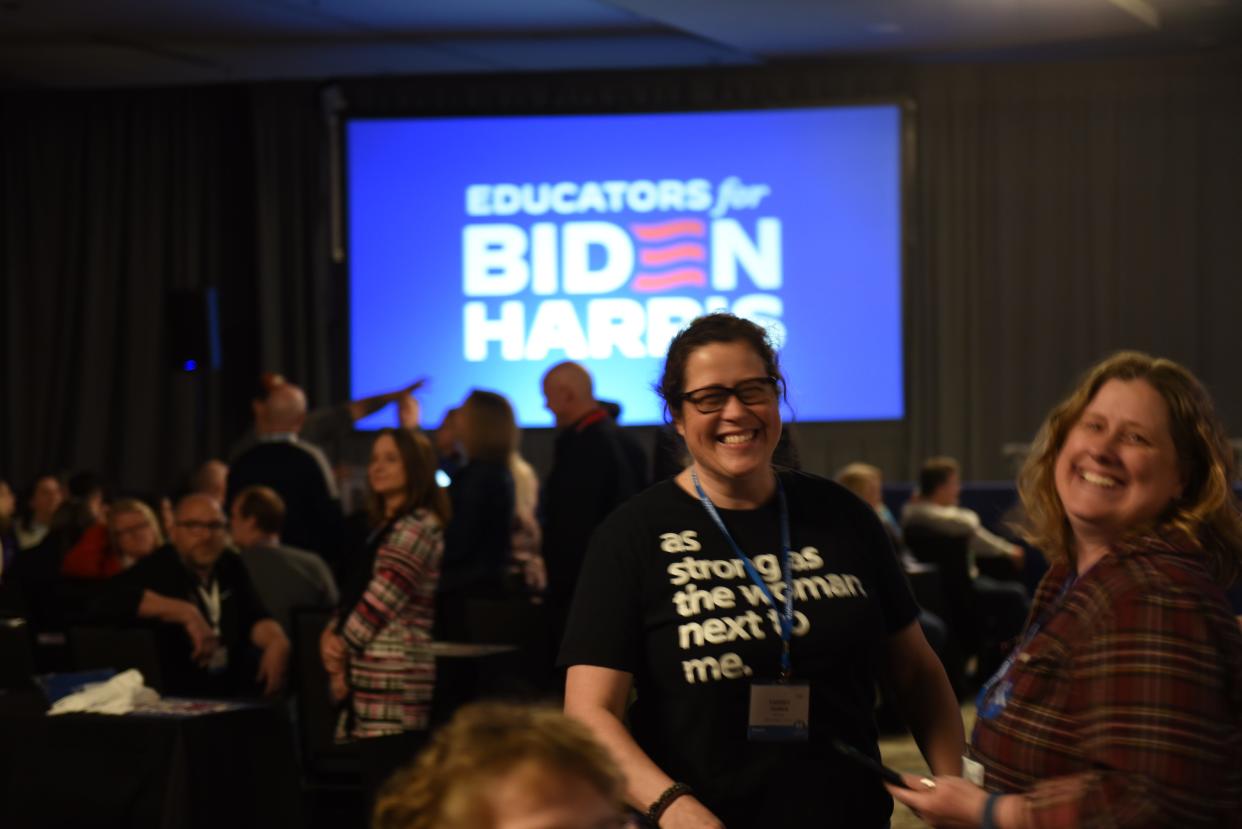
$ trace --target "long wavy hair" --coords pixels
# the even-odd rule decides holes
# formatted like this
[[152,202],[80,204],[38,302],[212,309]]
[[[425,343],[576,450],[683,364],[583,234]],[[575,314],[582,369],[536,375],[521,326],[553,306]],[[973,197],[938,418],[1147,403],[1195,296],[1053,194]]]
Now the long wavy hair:
[[1176,362],[1133,351],[1121,351],[1090,368],[1074,391],[1052,410],[1039,431],[1017,481],[1026,516],[1022,534],[1054,562],[1073,560],[1073,535],[1055,484],[1055,464],[1069,433],[1100,388],[1110,380],[1143,380],[1160,394],[1168,407],[1170,432],[1185,485],[1181,496],[1152,522],[1133,527],[1120,542],[1134,541],[1149,535],[1166,536],[1203,553],[1209,572],[1223,584],[1231,584],[1242,571],[1242,519],[1232,485],[1235,475],[1234,452],[1208,392],[1193,374]]
[[[435,477],[437,466],[436,455],[429,440],[425,435],[405,429],[385,428],[376,433],[376,441],[385,434],[393,439],[401,457],[406,481],[402,511],[424,508],[434,514],[445,527],[451,517],[451,505],[446,491],[440,487]],[[384,498],[371,490],[368,501],[368,510],[372,523],[377,526],[384,523],[386,515],[386,504]]]

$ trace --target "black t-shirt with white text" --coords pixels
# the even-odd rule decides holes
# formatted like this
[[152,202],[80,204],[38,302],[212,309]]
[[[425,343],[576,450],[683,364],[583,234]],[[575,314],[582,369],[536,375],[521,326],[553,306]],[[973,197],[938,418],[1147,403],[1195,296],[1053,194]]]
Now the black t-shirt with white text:
[[[772,681],[778,676],[781,645],[777,617],[699,501],[670,480],[652,487],[615,511],[595,533],[580,579],[560,657],[561,665],[590,664],[632,673],[638,698],[629,713],[632,734],[653,761],[674,779],[687,782],[729,829],[766,826],[880,827],[886,825],[893,807],[877,776],[837,756],[829,741],[840,738],[879,758],[873,714],[877,669],[889,636],[915,621],[918,610],[886,535],[874,513],[854,495],[831,481],[801,473],[781,472],[790,516],[795,622],[792,650],[794,680],[811,684],[810,741],[803,743],[760,743],[746,739],[751,682]],[[778,504],[776,498],[758,510],[717,510],[738,546],[749,555],[783,608]]]

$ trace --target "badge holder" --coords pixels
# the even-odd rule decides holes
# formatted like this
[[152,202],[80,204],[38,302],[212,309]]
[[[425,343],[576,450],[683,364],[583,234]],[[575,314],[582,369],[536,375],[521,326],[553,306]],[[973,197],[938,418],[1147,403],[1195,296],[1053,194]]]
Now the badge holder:
[[809,740],[809,718],[810,686],[805,683],[773,683],[752,683],[750,695],[748,734],[749,740],[759,742],[797,742]]

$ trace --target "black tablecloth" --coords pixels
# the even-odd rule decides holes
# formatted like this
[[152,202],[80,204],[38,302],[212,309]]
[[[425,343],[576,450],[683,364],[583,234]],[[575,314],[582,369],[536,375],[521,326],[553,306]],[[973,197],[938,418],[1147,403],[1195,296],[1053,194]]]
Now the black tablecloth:
[[173,717],[137,715],[117,716],[78,714],[48,717],[35,699],[11,694],[0,697],[0,826],[10,829],[37,827],[144,829],[206,829],[210,827],[296,827],[302,824],[299,785],[288,725],[274,709],[258,706],[226,712]]

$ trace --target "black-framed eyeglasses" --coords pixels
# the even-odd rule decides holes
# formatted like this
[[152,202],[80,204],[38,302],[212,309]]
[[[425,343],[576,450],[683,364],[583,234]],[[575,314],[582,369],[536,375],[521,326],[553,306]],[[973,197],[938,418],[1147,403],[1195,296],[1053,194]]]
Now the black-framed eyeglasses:
[[745,380],[732,387],[713,385],[683,393],[680,398],[694,406],[697,411],[703,414],[714,413],[724,408],[730,398],[735,396],[743,405],[758,405],[771,403],[776,399],[778,381],[773,376]]

